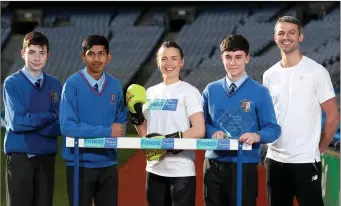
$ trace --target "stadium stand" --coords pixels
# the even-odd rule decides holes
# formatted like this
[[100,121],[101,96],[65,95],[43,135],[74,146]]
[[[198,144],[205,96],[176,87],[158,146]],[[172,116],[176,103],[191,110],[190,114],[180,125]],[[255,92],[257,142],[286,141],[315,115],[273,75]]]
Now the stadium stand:
[[70,18],[70,22],[74,27],[81,28],[88,28],[90,24],[92,28],[92,29],[97,30],[95,29],[99,29],[101,30],[108,27],[111,16],[111,14],[94,14],[96,15],[90,14],[80,14],[78,15],[71,15]]
[[[185,55],[185,63],[184,67],[183,76],[185,76],[192,71],[196,71],[201,62],[208,60],[219,44],[223,36],[229,33],[233,33],[236,28],[236,22],[244,22],[247,18],[248,12],[241,10],[227,10],[229,9],[221,11],[207,11],[202,13],[198,15],[195,21],[191,24],[184,25],[180,31],[177,39],[176,40],[182,48]],[[153,74],[150,78],[145,85],[147,87],[155,84],[160,82],[160,78],[156,78],[161,75],[158,75],[159,71],[155,70]],[[196,82],[195,86],[199,86],[197,82]]]
[[43,26],[46,27],[50,27],[54,26],[54,23],[55,25],[57,19],[55,15],[51,15],[47,14],[44,18],[43,22]]
[[4,108],[2,95],[3,91],[3,86],[1,83],[0,88],[1,101],[0,114],[0,128],[4,127],[5,126],[4,115],[5,117]]
[[143,12],[140,10],[130,10],[126,11],[122,11],[118,13],[118,14],[111,23],[110,26],[111,28],[120,30],[121,29],[126,27],[130,27],[134,26],[137,20],[141,14]]
[[[223,37],[231,33],[239,33],[245,36],[250,41],[251,51],[251,56],[261,51],[273,43],[273,37],[268,33],[273,33],[273,28],[274,24],[272,19],[278,15],[283,6],[280,4],[275,7],[272,5],[265,5],[261,8],[257,9],[240,8],[236,9],[220,9],[202,12],[191,25],[185,25],[181,30],[177,39],[184,51],[185,57],[185,64],[183,74],[185,80],[198,87],[201,91],[207,83],[216,79],[221,78],[224,74],[224,70],[221,71],[222,67],[219,45]],[[261,66],[257,65],[255,70],[253,64],[259,60],[251,60],[249,67],[254,71],[250,71],[252,76],[259,80],[258,76],[262,76],[262,70],[258,71],[257,67],[265,68],[273,64],[272,62]],[[147,87],[160,81],[157,74],[153,74],[146,84]],[[206,78],[202,82],[197,77],[203,73],[207,74],[210,78]],[[265,61],[259,61],[261,65]],[[211,70],[205,72],[205,68]],[[277,53],[279,51],[273,50]]]
[[273,6],[275,5],[269,4],[270,5],[263,4],[263,7],[258,9],[256,8],[252,15],[248,17],[248,22],[258,23],[259,22],[269,22],[270,19],[272,19],[280,12],[281,8],[283,8],[284,5],[279,5]]
[[[314,59],[319,63],[325,66],[330,71],[334,78],[338,78],[340,73],[339,61],[340,51],[339,45],[340,44],[338,27],[335,27],[335,24],[328,22],[327,24],[328,19],[335,20],[337,17],[339,9],[336,9],[324,18],[320,20],[310,22],[304,26],[305,40],[300,47],[305,55]],[[251,51],[254,50],[251,54],[251,59],[247,67],[248,74],[258,81],[262,83],[262,76],[265,70],[269,68],[280,59],[280,53],[273,41],[272,35],[258,34],[260,35],[252,35],[260,31],[266,31],[269,33],[273,33],[274,22],[272,24],[261,22],[250,24],[248,22],[249,27],[241,26],[237,28],[236,33],[240,33],[246,37],[250,43]],[[213,79],[223,78],[224,72],[221,61],[219,48],[216,48],[211,57],[206,59],[199,65],[199,69],[194,70],[184,79],[201,89],[203,89],[205,85]],[[204,79],[203,83],[198,77],[200,73],[212,73],[213,77]],[[260,51],[270,44],[273,44],[269,49],[260,55],[255,56],[254,54]],[[321,34],[321,29],[328,32]],[[215,70],[216,67],[220,68],[221,72]],[[185,58],[188,56],[185,52]],[[274,14],[277,10],[273,10]],[[251,28],[248,30],[244,29],[246,28]]]
[[[43,23],[48,27],[39,27],[35,29],[41,31],[47,35],[50,40],[51,55],[49,58],[47,66],[44,70],[58,77],[63,82],[72,74],[84,67],[83,63],[80,56],[81,52],[81,43],[85,36],[93,34],[105,35],[110,41],[110,45],[113,58],[108,67],[107,71],[119,79],[123,85],[126,85],[150,55],[156,45],[164,33],[165,28],[153,26],[142,27],[134,26],[137,19],[142,11],[122,11],[115,15],[111,14],[77,14],[69,16],[70,22],[70,26],[56,27],[51,27],[58,18],[56,15],[49,16]],[[14,72],[22,67],[22,62],[19,56],[13,65],[10,73]],[[114,16],[113,20],[110,19]]]
[[[272,34],[276,19],[274,19],[280,9],[272,8],[258,9],[250,16],[247,15],[248,11],[242,10],[237,11],[205,12],[199,15],[193,24],[184,26],[181,30],[177,40],[180,44],[184,51],[185,57],[185,65],[181,74],[184,78],[184,80],[194,85],[202,92],[208,83],[224,77],[226,74],[221,61],[219,45],[222,37],[229,33],[239,33],[245,36],[249,40],[251,49],[251,59],[247,67],[248,74],[258,81],[262,82],[263,73],[280,59],[280,53],[273,41],[273,36],[267,34]],[[300,46],[304,54],[326,67],[330,74],[335,88],[339,88],[340,82],[340,34],[339,27],[334,25],[339,25],[340,13],[340,9],[336,8],[322,19],[313,20],[304,26],[305,41]],[[144,86],[147,88],[161,82],[161,77],[160,72],[156,70],[148,80]],[[340,133],[339,129],[333,141],[334,147],[339,148],[340,142]],[[218,28],[225,19],[226,28]],[[295,15],[293,11],[289,10],[284,15]],[[340,94],[338,92],[337,99],[340,108]],[[266,51],[259,55],[258,53],[269,46]],[[240,22],[236,27],[234,22]],[[247,23],[243,24],[244,20]]]
[[156,26],[160,26],[162,27],[166,25],[167,18],[166,20],[165,13],[163,12],[157,12],[153,15],[152,20],[152,25]]
[[[112,60],[108,67],[108,72],[120,79],[124,85],[129,82],[150,56],[166,31],[161,22],[154,26],[135,26],[136,21],[143,12],[141,8],[127,11],[120,11],[104,14],[69,14],[70,26],[53,27],[58,17],[58,13],[46,16],[44,23],[45,27],[35,28],[47,34],[51,41],[51,56],[46,71],[61,78],[62,83],[71,74],[82,68],[83,64],[79,55],[81,49],[80,44],[85,35],[96,33],[107,36],[110,40],[110,44],[113,56]],[[206,73],[214,79],[220,78],[224,72],[216,72],[214,68],[222,68],[219,48],[219,44],[223,36],[230,33],[239,33],[248,38],[251,48],[251,58],[248,68],[248,74],[261,82],[263,72],[279,60],[279,52],[274,44],[272,36],[274,23],[283,5],[276,6],[264,4],[262,8],[248,9],[250,8],[223,9],[201,12],[192,24],[183,25],[176,39],[183,48],[186,61],[182,75],[186,79],[199,88],[203,88],[211,79],[200,82],[197,74]],[[305,40],[301,46],[302,52],[327,67],[329,71],[335,75],[339,75],[339,28],[334,26],[339,19],[339,8],[336,8],[322,19],[310,21],[304,28]],[[161,80],[156,69],[145,86],[149,86]],[[12,67],[11,74],[21,67],[21,61],[19,56],[17,61]],[[165,13],[157,11],[152,19],[162,19]],[[319,34],[322,27],[324,35]],[[284,14],[293,12],[289,10]],[[209,71],[204,71],[206,67]]]
[[2,14],[1,17],[1,49],[3,45],[9,37],[9,36],[11,32],[11,15],[9,14]]
[[[63,82],[72,74],[85,67],[80,57],[81,49],[81,43],[85,36],[92,34],[98,34],[106,36],[109,40],[112,59],[107,68],[107,72],[118,78],[125,88],[140,71],[148,61],[155,61],[154,55],[156,49],[169,31],[166,29],[167,23],[167,9],[156,8],[148,25],[139,26],[137,23],[146,10],[137,7],[133,9],[125,10],[114,8],[109,12],[94,13],[86,12],[70,12],[62,11],[46,12],[43,21],[42,27],[34,28],[45,33],[50,39],[51,54],[45,70],[55,76]],[[248,75],[261,82],[264,71],[280,60],[280,53],[273,40],[273,28],[278,16],[287,15],[296,15],[295,5],[289,7],[282,3],[271,4],[265,3],[255,7],[240,6],[235,8],[230,7],[213,9],[209,8],[200,10],[192,23],[186,23],[172,40],[176,40],[184,50],[185,64],[181,74],[182,79],[192,84],[202,91],[208,83],[221,78],[226,74],[221,61],[219,45],[223,37],[232,33],[239,33],[245,36],[250,42],[250,52],[251,58],[247,68]],[[336,7],[320,18],[305,20],[303,28],[305,39],[300,48],[304,54],[326,67],[330,74],[335,88],[339,88],[340,80],[340,8]],[[1,45],[3,45],[11,34],[11,16],[2,14],[1,25]],[[161,82],[161,73],[155,68],[149,78],[143,81],[146,88]],[[16,54],[11,68],[8,75],[21,68],[23,63],[20,54]],[[59,25],[61,19],[65,22]]]
[[161,38],[165,30],[164,28],[160,27],[153,26],[135,27],[127,27],[121,30],[114,31],[114,36],[110,41],[110,45],[113,57],[111,61],[108,66],[108,72],[120,79],[123,85],[126,85],[145,62],[149,57],[152,53],[157,44]]

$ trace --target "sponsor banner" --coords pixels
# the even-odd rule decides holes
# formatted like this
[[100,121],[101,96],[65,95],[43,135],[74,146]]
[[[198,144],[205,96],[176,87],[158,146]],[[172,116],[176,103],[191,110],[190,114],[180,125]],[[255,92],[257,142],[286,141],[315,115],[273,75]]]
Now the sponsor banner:
[[230,148],[230,140],[228,139],[203,139],[201,140],[197,140],[196,144],[196,148],[200,150],[229,150]]
[[91,139],[84,139],[84,147],[93,148],[117,148],[117,138],[95,138]]

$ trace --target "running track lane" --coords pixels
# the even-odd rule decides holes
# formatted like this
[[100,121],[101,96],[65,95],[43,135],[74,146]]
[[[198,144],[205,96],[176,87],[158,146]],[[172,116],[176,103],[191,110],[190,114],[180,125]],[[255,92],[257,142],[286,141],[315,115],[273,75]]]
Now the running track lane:
[[[142,150],[137,150],[135,154],[123,165],[119,168],[119,206],[146,206],[145,191],[145,174],[146,176],[145,167],[146,161]],[[204,206],[203,201],[203,171],[204,151],[196,151],[196,163],[197,185],[196,206]],[[266,198],[265,181],[265,170],[263,166],[259,166],[259,191],[257,202],[257,206],[267,206]]]

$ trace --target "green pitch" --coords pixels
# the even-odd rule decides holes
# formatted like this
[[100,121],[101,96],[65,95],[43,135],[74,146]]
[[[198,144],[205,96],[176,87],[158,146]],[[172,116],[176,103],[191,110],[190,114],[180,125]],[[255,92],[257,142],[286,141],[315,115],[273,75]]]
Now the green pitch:
[[[66,187],[66,180],[65,161],[62,159],[61,154],[61,139],[60,137],[58,142],[59,144],[59,150],[58,154],[56,158],[55,179],[54,196],[54,206],[64,206],[69,205],[68,202],[67,192]],[[1,130],[1,205],[6,206],[6,186],[5,181],[6,161],[6,157],[3,151],[3,142],[5,130],[3,127]],[[118,150],[119,152],[119,166],[125,163],[129,158],[131,156],[135,153],[135,150],[134,150],[128,149],[130,150]],[[136,134],[131,134],[132,135],[127,134],[127,136],[136,136]],[[130,129],[133,132],[129,127],[128,131],[128,133]]]

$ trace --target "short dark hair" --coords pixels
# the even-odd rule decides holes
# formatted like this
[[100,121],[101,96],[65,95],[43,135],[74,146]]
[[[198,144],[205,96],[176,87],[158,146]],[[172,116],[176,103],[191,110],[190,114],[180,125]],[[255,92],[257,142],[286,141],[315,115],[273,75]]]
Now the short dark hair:
[[290,16],[282,16],[284,17],[280,17],[277,21],[274,28],[274,32],[276,33],[276,29],[278,24],[282,22],[292,23],[293,24],[297,25],[298,29],[300,34],[303,33],[303,28],[301,23],[296,17]]
[[48,53],[49,51],[49,43],[48,39],[46,35],[39,31],[33,31],[31,32],[26,34],[23,41],[23,49],[25,49],[31,45],[37,45],[42,47],[46,46],[47,50]]
[[109,42],[107,38],[103,36],[99,35],[90,35],[83,40],[82,45],[82,53],[84,54],[91,48],[96,45],[104,46],[104,48],[108,54],[109,52]]
[[224,38],[220,45],[220,48],[222,55],[225,51],[232,52],[241,50],[245,52],[246,55],[250,54],[249,53],[249,43],[246,38],[241,35],[237,34],[231,34],[233,35],[229,35]]

